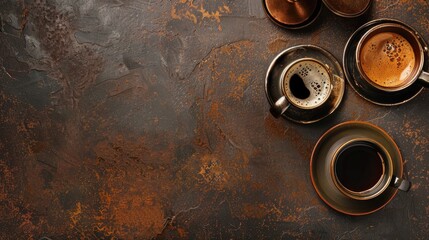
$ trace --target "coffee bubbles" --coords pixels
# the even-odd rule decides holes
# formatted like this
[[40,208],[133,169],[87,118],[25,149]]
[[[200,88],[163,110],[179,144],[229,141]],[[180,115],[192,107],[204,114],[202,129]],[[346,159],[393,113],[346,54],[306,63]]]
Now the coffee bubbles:
[[303,59],[303,60],[296,62],[289,67],[284,74],[283,91],[291,103],[299,108],[308,109],[317,107],[324,103],[330,96],[332,86],[330,82],[330,75],[325,66],[321,63],[312,59]]
[[413,47],[403,36],[393,32],[383,32],[375,35],[366,40],[360,53],[360,61],[362,69],[367,78],[376,84],[382,87],[397,87],[406,84],[413,76],[416,62]]

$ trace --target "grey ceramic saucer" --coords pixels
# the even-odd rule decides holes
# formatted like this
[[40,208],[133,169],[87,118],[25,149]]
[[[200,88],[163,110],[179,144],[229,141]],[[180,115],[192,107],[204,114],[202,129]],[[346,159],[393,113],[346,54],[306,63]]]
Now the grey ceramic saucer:
[[265,80],[265,90],[267,99],[271,107],[283,94],[281,88],[281,76],[286,66],[287,66],[294,61],[303,58],[313,58],[325,64],[335,76],[332,82],[333,87],[331,95],[328,99],[327,102],[320,107],[310,110],[304,110],[291,105],[282,116],[292,121],[304,124],[316,122],[332,114],[339,106],[343,97],[345,89],[345,85],[344,74],[341,66],[337,60],[327,51],[317,46],[311,45],[299,45],[288,48],[276,56],[270,65],[267,72]]
[[[357,45],[360,39],[365,33],[368,30],[374,26],[383,23],[398,23],[408,28],[417,33],[415,30],[400,21],[392,19],[376,19],[378,20],[371,21],[365,24],[355,31],[349,39],[346,45],[343,56],[344,73],[345,73],[348,81],[352,88],[363,98],[371,102],[379,105],[388,106],[399,105],[409,101],[418,95],[424,87],[416,81],[414,84],[400,91],[394,92],[387,92],[371,87],[369,87],[359,73],[356,62],[355,53]],[[425,60],[425,65],[423,69],[428,70],[429,58],[426,53]],[[422,38],[418,38],[425,49],[427,45]]]
[[372,213],[382,208],[391,201],[396,194],[398,190],[392,187],[388,187],[383,193],[373,199],[365,200],[355,200],[344,195],[336,188],[329,172],[331,160],[335,151],[339,146],[352,139],[361,138],[371,138],[383,145],[387,151],[391,154],[393,165],[393,174],[397,176],[402,176],[403,172],[403,163],[400,151],[393,139],[382,129],[370,123],[357,121],[350,121],[335,126],[322,135],[313,150],[310,163],[310,174],[312,183],[318,195],[327,205],[340,212],[350,215],[364,215]]

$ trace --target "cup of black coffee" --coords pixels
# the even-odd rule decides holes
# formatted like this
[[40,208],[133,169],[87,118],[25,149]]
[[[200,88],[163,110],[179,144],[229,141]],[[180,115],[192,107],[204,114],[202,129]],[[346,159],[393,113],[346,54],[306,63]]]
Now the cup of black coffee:
[[331,176],[334,183],[340,192],[349,197],[358,200],[366,200],[374,198],[380,195],[389,187],[393,187],[403,191],[409,191],[411,184],[409,181],[405,180],[393,175],[393,166],[392,159],[388,151],[381,144],[374,140],[369,138],[356,138],[348,141],[338,147],[333,156],[330,167]]
[[383,23],[370,28],[362,37],[358,43],[356,51],[356,60],[359,73],[368,85],[380,90],[388,92],[396,92],[404,89],[417,82],[423,86],[429,87],[429,73],[423,71],[425,57],[425,50],[419,40],[417,33],[402,25],[395,23]]
[[331,82],[332,75],[328,67],[316,59],[310,58],[301,58],[289,64],[284,70],[281,76],[280,83],[283,96],[278,99],[270,109],[270,112],[276,117],[280,116],[291,106],[304,110],[310,110],[318,108],[326,102],[331,94],[333,86]]

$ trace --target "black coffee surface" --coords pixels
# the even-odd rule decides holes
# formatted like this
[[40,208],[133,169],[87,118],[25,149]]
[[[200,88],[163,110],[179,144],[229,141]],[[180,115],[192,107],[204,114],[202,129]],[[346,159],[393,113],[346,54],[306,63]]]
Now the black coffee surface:
[[304,81],[303,80],[298,74],[293,74],[290,80],[290,89],[293,95],[297,98],[301,99],[305,99],[309,97],[310,96],[310,92],[305,85]]
[[342,150],[337,158],[335,169],[337,177],[343,186],[352,191],[359,192],[370,189],[372,187],[377,183],[383,173],[383,164],[381,156],[377,148],[371,144],[363,143],[357,143]]

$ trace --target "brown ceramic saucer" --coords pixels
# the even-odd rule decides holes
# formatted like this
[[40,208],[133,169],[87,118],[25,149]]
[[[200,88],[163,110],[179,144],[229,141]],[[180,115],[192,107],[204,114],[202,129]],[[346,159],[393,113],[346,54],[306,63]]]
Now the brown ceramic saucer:
[[350,215],[366,215],[381,209],[391,201],[396,194],[398,190],[392,187],[388,187],[383,193],[376,197],[368,200],[356,200],[348,197],[343,194],[336,188],[329,171],[330,167],[330,163],[337,148],[349,140],[359,138],[370,138],[378,142],[391,154],[393,165],[393,174],[397,176],[402,176],[403,172],[403,161],[399,149],[393,139],[382,129],[370,123],[357,121],[350,121],[335,126],[322,135],[313,150],[310,163],[310,174],[312,183],[319,197],[328,205],[339,212]]
[[276,24],[282,27],[290,29],[297,29],[302,28],[312,23],[317,17],[321,11],[322,0],[262,0],[264,9],[268,17]]
[[323,0],[324,3],[327,8],[335,14],[344,17],[356,17],[361,15],[365,12],[367,11],[371,4],[372,0]]

